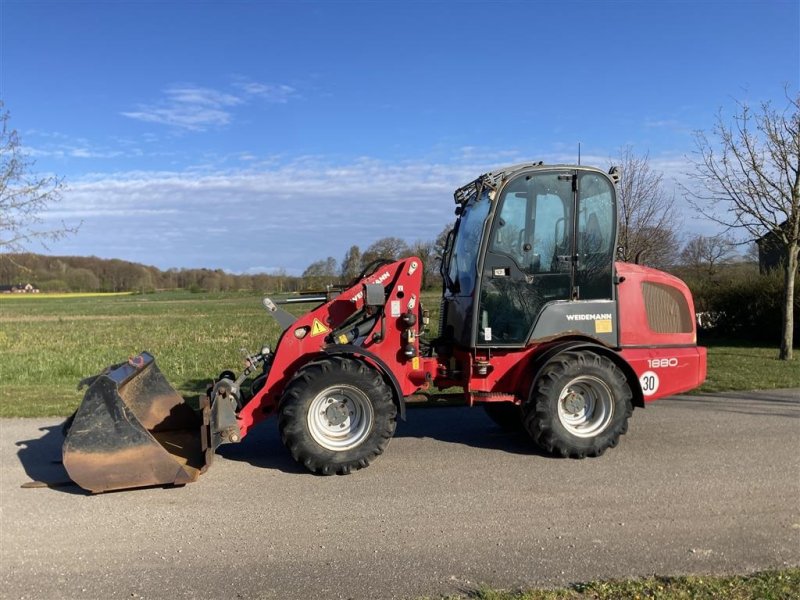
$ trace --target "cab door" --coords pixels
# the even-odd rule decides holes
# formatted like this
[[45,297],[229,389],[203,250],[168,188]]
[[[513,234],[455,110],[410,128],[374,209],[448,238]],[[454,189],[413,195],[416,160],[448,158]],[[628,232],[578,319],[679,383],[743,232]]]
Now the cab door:
[[520,346],[525,344],[535,322],[543,307],[553,301],[570,299],[574,293],[575,261],[573,248],[575,195],[577,174],[573,169],[550,172],[544,171],[520,175],[504,187],[495,210],[483,264],[475,337],[477,346]]

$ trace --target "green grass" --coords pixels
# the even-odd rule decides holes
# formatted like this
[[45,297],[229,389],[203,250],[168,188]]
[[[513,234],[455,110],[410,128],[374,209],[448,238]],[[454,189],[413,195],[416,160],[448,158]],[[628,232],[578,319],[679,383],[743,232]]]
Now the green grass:
[[465,596],[448,596],[448,600],[647,600],[795,600],[800,598],[800,568],[790,568],[782,570],[762,572],[746,576],[719,576],[655,577],[617,581],[607,581],[576,584],[566,588],[545,590],[509,591],[481,588]]
[[790,362],[778,360],[778,347],[767,347],[727,340],[701,340],[701,344],[708,345],[708,372],[706,381],[698,391],[705,392],[717,392],[735,390],[792,388],[800,387],[800,350],[795,350],[795,357]]
[[160,368],[179,392],[189,396],[205,389],[205,383],[225,368],[241,369],[240,347],[255,351],[265,342],[274,343],[279,332],[278,326],[262,307],[258,296],[243,294],[193,294],[177,292],[129,296],[24,300],[6,299],[0,301],[0,416],[61,416],[69,414],[80,402],[82,395],[74,389],[79,380],[142,350],[148,350],[156,356]]
[[[5,296],[0,299],[0,417],[66,416],[77,406],[83,395],[74,389],[79,380],[142,350],[148,350],[156,356],[161,369],[179,392],[189,396],[203,391],[207,382],[223,369],[239,370],[241,366],[240,347],[255,351],[264,343],[274,344],[279,332],[278,325],[264,312],[258,295],[243,293],[213,294],[192,294],[185,291],[152,294],[116,296],[30,298]],[[727,342],[709,345],[709,373],[707,383],[701,388],[703,392],[800,386],[798,359],[789,364],[776,360],[777,348],[738,345]],[[424,295],[423,302],[432,312],[432,323],[437,323],[438,295],[433,293]],[[299,314],[309,307],[301,305],[296,308]]]

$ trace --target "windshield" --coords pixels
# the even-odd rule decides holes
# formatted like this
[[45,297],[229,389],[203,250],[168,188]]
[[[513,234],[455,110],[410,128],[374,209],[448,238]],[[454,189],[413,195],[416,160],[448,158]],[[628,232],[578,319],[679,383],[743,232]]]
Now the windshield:
[[490,208],[489,191],[485,189],[480,195],[466,204],[457,224],[455,236],[451,246],[451,255],[448,261],[448,277],[458,292],[462,295],[471,295],[475,285],[477,269],[477,260],[484,224]]

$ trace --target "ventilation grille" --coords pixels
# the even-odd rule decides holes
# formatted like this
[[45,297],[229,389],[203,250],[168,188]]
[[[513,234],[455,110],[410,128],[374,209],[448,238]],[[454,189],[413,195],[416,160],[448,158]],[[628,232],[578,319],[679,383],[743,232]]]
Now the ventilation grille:
[[691,314],[686,299],[679,289],[663,284],[651,282],[642,282],[642,289],[649,328],[656,333],[690,333],[694,330]]

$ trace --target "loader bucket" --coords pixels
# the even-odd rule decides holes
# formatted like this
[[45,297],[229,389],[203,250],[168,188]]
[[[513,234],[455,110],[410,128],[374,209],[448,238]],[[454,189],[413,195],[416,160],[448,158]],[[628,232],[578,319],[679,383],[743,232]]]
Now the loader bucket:
[[210,446],[209,409],[207,402],[196,411],[172,388],[156,365],[152,355],[144,352],[125,363],[111,367],[96,377],[87,380],[90,384],[67,432],[63,447],[63,464],[71,479],[81,487],[92,492],[171,484],[180,485],[195,481],[208,466],[213,456],[213,450]]

